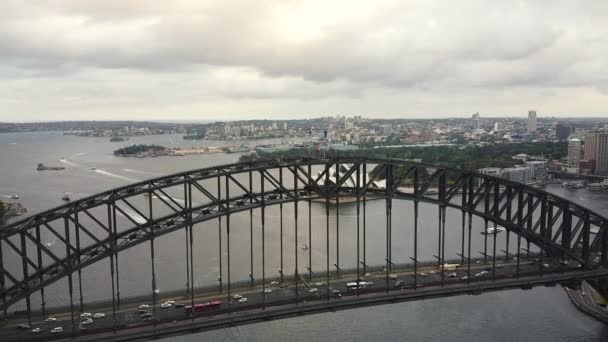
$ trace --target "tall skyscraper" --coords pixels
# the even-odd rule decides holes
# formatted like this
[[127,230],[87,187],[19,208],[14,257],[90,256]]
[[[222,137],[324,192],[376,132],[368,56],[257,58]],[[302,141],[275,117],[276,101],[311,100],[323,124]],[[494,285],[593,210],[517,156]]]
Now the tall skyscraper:
[[472,129],[473,131],[479,129],[480,127],[480,117],[479,113],[476,113],[472,115]]
[[580,164],[581,148],[581,141],[578,139],[570,139],[568,145],[568,172],[577,173]]
[[603,132],[601,133],[596,133],[595,154],[595,173],[601,175],[608,175],[608,133]]
[[536,132],[536,111],[534,110],[530,110],[528,113],[528,127],[527,131],[532,133]]
[[597,143],[597,137],[598,133],[594,132],[589,132],[585,134],[584,153],[584,159],[590,161],[595,161],[596,159]]

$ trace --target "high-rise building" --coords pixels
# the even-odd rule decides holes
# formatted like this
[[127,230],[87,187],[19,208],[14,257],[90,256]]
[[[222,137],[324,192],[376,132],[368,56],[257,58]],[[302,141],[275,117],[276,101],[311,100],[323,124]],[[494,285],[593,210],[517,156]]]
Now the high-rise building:
[[608,133],[603,132],[596,134],[595,153],[595,173],[601,175],[608,175]]
[[496,122],[494,125],[494,129],[492,129],[496,132],[499,132],[504,130],[504,126],[502,122]]
[[560,140],[567,140],[570,135],[572,131],[572,127],[568,125],[564,124],[558,123],[555,129],[556,133],[556,137]]
[[480,117],[479,113],[476,113],[472,115],[472,130],[474,131],[480,128]]
[[536,111],[534,110],[530,110],[528,113],[528,127],[527,131],[532,133],[536,132]]
[[384,125],[382,126],[383,132],[383,136],[388,136],[392,135],[392,125]]
[[226,136],[230,136],[231,134],[231,126],[229,125],[225,125],[224,128],[224,133]]
[[578,173],[580,163],[581,149],[581,141],[578,139],[570,139],[568,145],[568,173]]
[[585,134],[584,153],[584,159],[588,161],[595,161],[596,159],[597,141],[597,134],[599,133],[593,132],[589,132]]

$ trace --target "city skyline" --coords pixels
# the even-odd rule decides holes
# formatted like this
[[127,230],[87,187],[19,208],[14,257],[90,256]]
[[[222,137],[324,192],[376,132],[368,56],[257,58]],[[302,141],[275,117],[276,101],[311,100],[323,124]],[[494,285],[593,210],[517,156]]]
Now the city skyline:
[[470,1],[453,3],[419,1],[404,3],[389,1],[370,3],[308,1],[304,2],[215,2],[175,1],[168,4],[99,0],[83,2],[66,0],[43,4],[10,1],[0,4],[3,19],[0,29],[0,122],[75,120],[189,120],[296,119],[341,113],[377,118],[469,117],[475,111],[486,117],[508,115],[525,116],[529,109],[538,109],[538,116],[607,116],[608,90],[605,55],[608,48],[608,30],[603,23],[608,5],[601,1],[589,1],[584,6],[566,2],[550,3],[523,1],[501,4]]

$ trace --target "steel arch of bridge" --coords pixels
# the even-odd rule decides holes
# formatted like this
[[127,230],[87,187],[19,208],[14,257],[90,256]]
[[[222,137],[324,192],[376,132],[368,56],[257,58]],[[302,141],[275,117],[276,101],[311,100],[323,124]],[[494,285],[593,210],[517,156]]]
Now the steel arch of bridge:
[[[238,212],[262,210],[262,228],[264,224],[264,207],[302,202],[320,201],[325,202],[328,232],[330,203],[339,204],[343,198],[355,199],[357,204],[357,239],[360,239],[360,215],[363,215],[363,242],[365,238],[365,204],[369,197],[386,200],[386,277],[392,266],[391,220],[393,199],[414,201],[414,278],[418,261],[418,207],[421,202],[437,204],[439,216],[437,262],[441,268],[445,263],[445,229],[446,207],[460,210],[462,214],[461,230],[462,236],[459,256],[470,272],[471,250],[471,224],[473,215],[484,220],[486,228],[493,224],[502,226],[517,236],[517,247],[511,253],[507,242],[505,258],[517,258],[517,272],[519,272],[520,251],[530,250],[530,243],[540,248],[540,256],[562,257],[580,262],[580,273],[604,275],[608,265],[607,218],[576,203],[530,186],[483,174],[395,159],[354,158],[323,160],[275,160],[223,165],[169,175],[102,192],[41,213],[0,228],[0,307],[5,313],[10,306],[25,299],[28,316],[31,320],[30,296],[39,291],[42,297],[42,310],[44,314],[44,289],[60,279],[68,278],[72,315],[74,310],[72,275],[103,259],[110,258],[113,304],[119,302],[118,257],[120,252],[150,240],[152,264],[154,268],[154,238],[182,229],[186,231],[189,259],[193,254],[192,237],[194,224],[212,220],[225,220],[225,235],[230,249],[230,216]],[[20,275],[8,270],[1,250],[9,250],[20,257]],[[496,261],[496,234],[485,235],[483,257]],[[59,254],[46,246],[40,236],[55,236],[66,249]],[[357,240],[357,278],[366,271],[365,242],[362,251]],[[331,267],[327,256],[327,282],[331,269],[340,272],[339,251],[336,263]],[[179,202],[167,193],[178,188],[185,201]],[[121,228],[117,223],[117,214],[127,219],[131,226]],[[152,198],[158,199],[157,204],[165,207],[162,215],[156,215]],[[220,286],[226,286],[230,296],[230,269],[225,281],[220,278]],[[207,199],[204,203],[193,203],[193,192]],[[191,261],[188,266],[188,283],[193,284],[193,267]],[[81,245],[81,236],[87,236],[93,243]],[[79,275],[80,306],[82,310],[82,283]],[[144,203],[147,210],[139,210],[135,202]],[[487,252],[488,242],[494,244],[491,256]],[[300,275],[296,254],[295,274]],[[298,212],[295,208],[296,233]],[[378,185],[378,178],[383,178],[382,185]],[[153,268],[153,289],[156,282]],[[214,185],[202,185],[203,180]],[[135,215],[126,213],[128,207]],[[309,262],[308,273],[313,275]],[[294,277],[297,287],[299,277]],[[326,242],[329,251],[329,237]],[[43,257],[50,262],[43,263]]]

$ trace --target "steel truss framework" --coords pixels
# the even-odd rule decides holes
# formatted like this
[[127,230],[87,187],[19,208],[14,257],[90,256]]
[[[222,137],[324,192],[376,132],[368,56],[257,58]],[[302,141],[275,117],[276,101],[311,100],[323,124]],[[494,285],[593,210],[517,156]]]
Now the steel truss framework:
[[[308,229],[310,238],[310,204],[312,200],[325,202],[328,238],[330,202],[339,206],[340,198],[356,198],[357,230],[357,276],[366,272],[366,203],[369,196],[386,199],[386,278],[392,266],[392,203],[394,199],[414,201],[414,253],[412,257],[415,277],[418,260],[418,212],[420,203],[436,204],[438,211],[437,263],[441,268],[445,263],[445,231],[446,209],[453,208],[462,212],[460,251],[459,256],[463,265],[467,265],[470,273],[472,216],[483,218],[486,227],[498,225],[506,228],[507,234],[517,234],[517,246],[509,246],[509,237],[502,256],[496,256],[496,233],[485,235],[483,257],[495,262],[498,257],[517,259],[519,273],[520,252],[530,252],[530,243],[541,249],[540,256],[559,257],[579,262],[581,272],[597,271],[598,275],[605,274],[608,265],[607,218],[568,200],[529,186],[490,176],[437,166],[418,164],[402,160],[366,158],[361,159],[303,160],[279,160],[231,164],[184,172],[149,180],[103,192],[35,215],[0,229],[0,309],[6,312],[9,307],[22,300],[26,300],[28,316],[31,320],[31,295],[40,291],[43,315],[45,288],[61,279],[68,278],[72,318],[74,322],[74,292],[73,275],[77,272],[80,306],[82,311],[82,287],[80,274],[86,267],[104,259],[110,259],[113,307],[120,299],[118,259],[120,252],[145,242],[150,242],[150,256],[152,260],[152,288],[156,289],[154,262],[154,239],[177,230],[185,230],[188,260],[187,273],[188,283],[193,285],[193,227],[199,222],[218,220],[220,256],[223,236],[228,250],[227,273],[220,268],[220,290],[225,286],[230,294],[230,216],[238,212],[249,212],[251,221],[251,241],[253,241],[253,210],[261,210],[262,230],[264,235],[265,208],[272,205],[282,206],[288,203],[308,202]],[[20,274],[9,270],[3,259],[3,250],[9,250],[20,257]],[[41,236],[54,236],[61,246],[60,253],[45,244]],[[328,253],[326,268],[328,284],[331,270],[340,273],[339,251],[335,264],[331,268]],[[283,216],[281,210],[281,281],[283,277]],[[170,189],[174,194],[177,188],[184,201],[178,201],[169,195]],[[117,223],[117,214],[127,219],[129,227]],[[253,285],[253,248],[252,244],[250,277]],[[298,205],[294,213],[296,233],[298,228]],[[378,188],[373,181],[384,178],[384,186]],[[312,277],[310,253],[306,272]],[[203,203],[193,202],[194,197],[207,199]],[[296,253],[295,274],[300,275]],[[488,244],[493,244],[492,253],[488,255]],[[83,236],[90,242],[83,245]],[[299,277],[294,277],[297,287]]]

